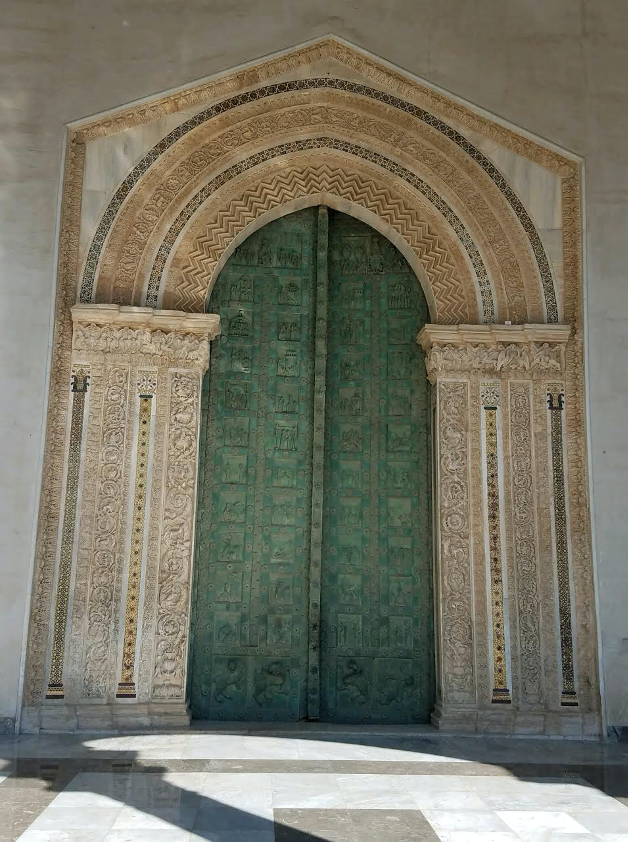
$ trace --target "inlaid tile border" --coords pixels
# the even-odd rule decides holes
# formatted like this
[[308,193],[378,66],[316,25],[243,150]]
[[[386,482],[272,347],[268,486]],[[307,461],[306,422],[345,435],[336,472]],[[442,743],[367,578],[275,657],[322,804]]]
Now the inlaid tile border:
[[503,584],[500,485],[497,415],[500,403],[500,382],[482,382],[481,387],[481,400],[484,417],[485,482],[489,563],[492,642],[493,676],[492,703],[508,704],[512,701],[508,682],[504,611],[504,588]]
[[136,450],[136,469],[127,588],[121,673],[116,693],[117,698],[136,698],[135,667],[142,566],[143,560],[145,523],[148,483],[148,467],[151,438],[151,423],[153,402],[157,387],[156,373],[149,371],[138,371],[137,387],[139,404],[138,409],[138,428]]
[[563,447],[563,412],[565,408],[565,398],[564,385],[559,383],[548,384],[547,401],[549,420],[551,463],[553,490],[554,533],[559,616],[562,683],[561,706],[578,706],[578,700],[575,681],[570,572],[566,501],[566,488]]
[[60,556],[57,579],[49,677],[46,695],[46,699],[62,699],[64,695],[63,676],[71,578],[74,553],[74,543],[84,421],[86,397],[89,383],[90,371],[88,365],[72,368],[70,392],[72,405],[68,448],[67,469]]
[[[104,244],[122,204],[144,174],[170,147],[187,134],[219,114],[253,101],[289,92],[317,89],[332,89],[360,95],[379,101],[410,114],[445,136],[471,157],[491,179],[513,210],[527,236],[539,270],[544,297],[547,323],[558,323],[559,318],[557,298],[549,261],[539,235],[526,209],[497,167],[465,137],[451,126],[425,110],[396,96],[356,82],[334,78],[311,78],[293,80],[257,88],[226,99],[202,111],[174,129],[148,152],[130,172],[115,192],[100,221],[89,248],[81,282],[80,301],[86,303],[92,300],[97,267]],[[150,288],[146,302],[147,306],[155,306]]]

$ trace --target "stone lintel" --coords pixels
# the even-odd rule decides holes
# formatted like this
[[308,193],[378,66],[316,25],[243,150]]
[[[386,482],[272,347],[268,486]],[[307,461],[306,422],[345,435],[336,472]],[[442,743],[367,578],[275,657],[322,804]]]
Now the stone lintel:
[[449,325],[427,324],[422,328],[417,337],[418,343],[426,352],[435,345],[446,345],[460,348],[470,346],[492,346],[516,344],[565,344],[569,338],[572,328],[568,325],[540,324],[506,325],[502,324],[470,325]]
[[129,306],[110,304],[76,304],[71,311],[73,324],[82,324],[107,325],[117,328],[129,327],[135,329],[146,329],[152,331],[173,332],[198,336],[211,340],[220,334],[220,318],[217,314],[193,313],[175,310],[161,310],[147,307]]

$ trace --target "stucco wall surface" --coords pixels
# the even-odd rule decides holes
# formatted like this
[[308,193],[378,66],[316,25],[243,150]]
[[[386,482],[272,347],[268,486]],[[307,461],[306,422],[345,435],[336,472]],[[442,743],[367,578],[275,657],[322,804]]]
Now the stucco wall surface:
[[391,0],[387,2],[320,0],[307,4],[271,0],[259,5],[232,0],[140,2],[3,0],[0,36],[1,113],[0,128],[0,275],[3,305],[0,309],[0,528],[3,549],[0,559],[0,611],[2,635],[0,650],[0,723],[16,716],[24,626],[26,621],[39,491],[54,282],[59,193],[65,126],[68,122],[178,86],[331,31],[433,83],[585,158],[587,335],[593,500],[607,719],[609,725],[628,725],[628,579],[626,572],[628,473],[628,365],[628,296],[625,279],[628,256],[628,8],[625,0],[434,0]]

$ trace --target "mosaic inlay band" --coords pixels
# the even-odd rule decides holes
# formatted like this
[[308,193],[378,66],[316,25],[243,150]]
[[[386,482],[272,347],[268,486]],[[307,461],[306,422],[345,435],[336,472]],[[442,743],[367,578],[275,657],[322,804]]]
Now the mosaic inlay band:
[[156,376],[151,372],[140,372],[138,377],[139,409],[135,486],[133,509],[125,619],[121,677],[116,694],[118,698],[135,698],[136,692],[134,677],[142,562],[144,539],[148,467],[150,439],[152,400],[157,386]]
[[569,556],[567,530],[563,448],[563,423],[562,414],[565,404],[564,389],[562,384],[549,384],[547,398],[550,421],[550,435],[554,506],[555,547],[556,557],[562,676],[561,706],[578,706],[575,682],[573,656],[573,642]]
[[[527,211],[503,176],[490,160],[462,135],[446,123],[423,109],[399,98],[365,85],[340,79],[324,78],[296,80],[270,85],[229,98],[206,109],[178,126],[150,150],[130,172],[116,191],[100,221],[89,249],[81,285],[80,302],[88,302],[92,300],[95,276],[102,248],[122,204],[141,177],[171,146],[187,134],[215,116],[244,104],[271,96],[301,90],[324,88],[347,91],[377,100],[410,114],[444,135],[472,157],[492,180],[509,204],[518,218],[530,242],[539,270],[545,302],[547,323],[558,323],[558,305],[550,265],[538,233]],[[147,306],[155,306],[152,300],[147,297]]]
[[89,367],[83,367],[72,370],[71,383],[72,404],[68,453],[68,463],[58,579],[57,582],[52,644],[50,673],[46,695],[46,699],[60,699],[64,698],[63,675],[65,644],[73,554],[81,454],[85,401],[89,380]]
[[462,222],[448,204],[420,178],[406,168],[382,155],[355,144],[326,137],[289,142],[264,150],[227,169],[216,178],[200,189],[179,214],[164,238],[157,253],[152,269],[147,289],[146,306],[156,307],[164,269],[171,250],[184,227],[193,215],[210,196],[220,187],[235,177],[259,164],[283,155],[316,148],[330,148],[349,153],[376,164],[403,179],[427,198],[444,217],[454,230],[466,250],[475,271],[481,295],[484,323],[493,323],[495,315],[495,310],[490,280],[479,250]]
[[315,341],[313,419],[311,544],[309,581],[308,662],[307,689],[307,715],[309,720],[318,720],[320,713],[320,640],[322,539],[323,529],[323,497],[325,458],[325,416],[327,349],[327,311],[329,214],[326,207],[319,207],[317,235]]
[[506,657],[501,539],[500,494],[497,417],[500,396],[498,383],[483,383],[481,387],[481,396],[484,409],[487,504],[489,551],[489,567],[491,590],[492,639],[493,653],[493,688],[491,702],[496,703],[511,703],[511,696],[508,684]]

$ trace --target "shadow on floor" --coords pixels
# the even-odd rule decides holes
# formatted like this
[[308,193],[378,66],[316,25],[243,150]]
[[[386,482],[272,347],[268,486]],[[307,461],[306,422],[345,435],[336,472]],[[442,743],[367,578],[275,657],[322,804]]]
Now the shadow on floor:
[[[57,735],[25,736],[0,740],[0,773],[10,774],[0,785],[0,842],[17,839],[60,793],[92,793],[91,804],[118,802],[167,823],[162,827],[194,832],[197,838],[227,842],[322,842],[329,839],[358,840],[368,838],[364,827],[353,826],[351,816],[338,816],[336,831],[323,824],[319,835],[299,826],[301,811],[280,810],[256,809],[252,792],[250,812],[228,803],[232,799],[227,791],[222,801],[168,780],[171,773],[301,773],[511,776],[524,780],[551,783],[586,783],[628,805],[628,747],[620,744],[504,738],[451,737],[425,734],[377,733],[344,729],[232,726],[224,725],[187,731],[178,736],[203,743],[205,737],[228,735],[236,741],[242,737],[256,744],[255,753],[263,753],[263,740],[270,739],[293,748],[297,740],[303,756],[274,759],[269,745],[268,757],[246,758],[236,746],[231,759],[211,757],[211,739],[207,743],[207,757],[145,758],[145,752],[112,748],[106,735]],[[424,840],[439,839],[416,809],[416,832],[399,826],[406,835],[391,838]],[[389,759],[392,752],[417,754],[417,760]],[[77,821],[83,813],[79,797],[71,802],[77,805]],[[119,740],[134,740],[134,736],[125,734]],[[94,841],[103,838],[94,827]],[[162,735],[165,745],[172,733]],[[158,741],[160,735],[151,734],[149,739]],[[103,739],[102,749],[92,744]]]

